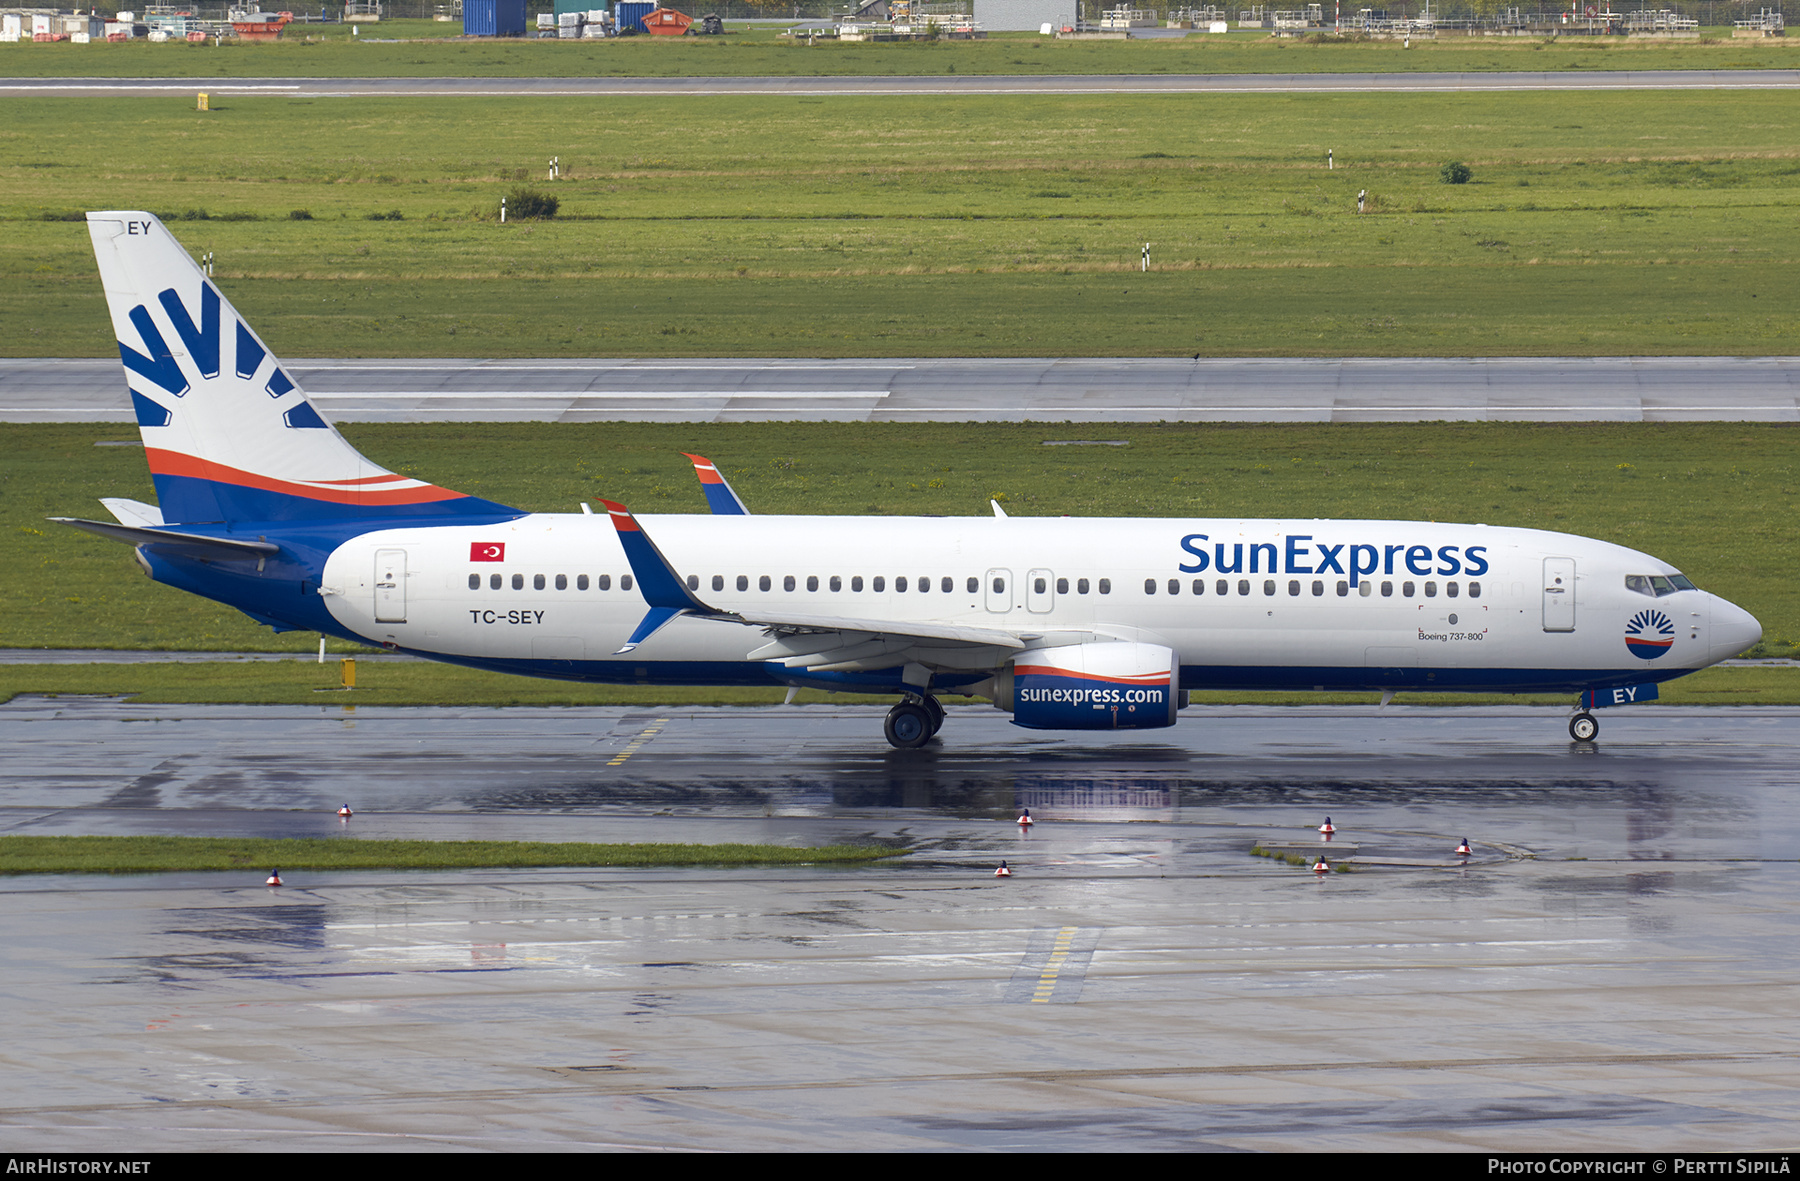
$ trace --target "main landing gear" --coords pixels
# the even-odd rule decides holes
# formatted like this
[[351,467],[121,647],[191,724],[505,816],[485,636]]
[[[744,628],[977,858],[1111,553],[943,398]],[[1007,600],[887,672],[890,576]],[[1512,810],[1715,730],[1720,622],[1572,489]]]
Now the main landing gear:
[[934,696],[926,695],[918,698],[909,697],[892,708],[884,721],[885,737],[892,746],[902,749],[915,749],[922,746],[936,734],[944,721],[945,712]]
[[1575,715],[1570,721],[1568,729],[1571,737],[1574,741],[1584,743],[1593,741],[1597,735],[1599,729],[1598,722],[1591,713],[1583,711]]

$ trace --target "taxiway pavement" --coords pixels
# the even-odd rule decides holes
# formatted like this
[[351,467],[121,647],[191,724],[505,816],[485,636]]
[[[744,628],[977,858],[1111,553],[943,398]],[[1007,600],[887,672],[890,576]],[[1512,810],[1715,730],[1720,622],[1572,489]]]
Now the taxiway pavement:
[[1800,87],[1800,70],[1708,70],[1204,75],[1035,75],[852,77],[325,78],[158,79],[49,78],[0,80],[0,96],[143,97],[192,94],[202,88],[213,95],[327,98],[497,96],[622,97],[645,96],[755,96],[1161,94],[1405,92],[1491,92],[1637,90],[1786,89]]
[[[262,865],[234,874],[0,878],[9,1031],[0,1049],[0,1142],[15,1150],[242,1148],[1095,1149],[1786,1149],[1800,1110],[1796,912],[1800,709],[1649,709],[1608,714],[1597,745],[1569,745],[1555,709],[1238,708],[1198,711],[1174,730],[1123,735],[1034,735],[988,709],[954,709],[937,745],[894,753],[879,738],[880,709],[420,709],[134,705],[110,699],[20,699],[0,708],[0,825],[9,833],[77,832],[888,843],[916,850],[908,859],[853,869],[301,873],[264,889]],[[1327,814],[1367,867],[1324,877],[1248,853],[1257,840],[1310,843]],[[1466,867],[1449,852],[1466,835],[1477,850]],[[1039,820],[1028,834],[1012,822],[1023,805]]]
[[[1327,422],[1416,421],[1800,421],[1800,361],[1790,357],[1267,359],[1156,358],[860,359],[311,360],[288,365],[315,403],[334,421],[1029,421],[1103,424],[1122,421]],[[94,359],[0,359],[0,422],[133,422],[118,361]]]

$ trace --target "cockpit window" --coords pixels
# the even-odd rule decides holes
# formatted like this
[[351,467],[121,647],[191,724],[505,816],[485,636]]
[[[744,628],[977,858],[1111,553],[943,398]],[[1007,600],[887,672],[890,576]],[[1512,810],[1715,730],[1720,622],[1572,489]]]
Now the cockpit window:
[[1694,584],[1683,575],[1676,574],[1671,576],[1653,575],[1625,575],[1625,587],[1629,591],[1651,597],[1662,597],[1682,590],[1695,590]]

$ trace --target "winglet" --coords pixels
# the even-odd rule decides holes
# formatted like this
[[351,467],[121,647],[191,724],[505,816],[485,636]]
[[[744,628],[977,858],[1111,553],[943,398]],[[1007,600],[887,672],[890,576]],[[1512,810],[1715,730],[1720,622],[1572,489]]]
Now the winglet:
[[616,655],[629,652],[676,618],[685,614],[715,616],[724,615],[698,599],[645,532],[627,507],[617,502],[602,500],[611,517],[640,592],[651,609]]
[[681,453],[692,462],[713,515],[750,515],[749,511],[714,463],[702,456],[690,453]]
[[653,607],[641,621],[623,646],[612,654],[616,656],[627,654],[675,619],[690,612],[677,609]]

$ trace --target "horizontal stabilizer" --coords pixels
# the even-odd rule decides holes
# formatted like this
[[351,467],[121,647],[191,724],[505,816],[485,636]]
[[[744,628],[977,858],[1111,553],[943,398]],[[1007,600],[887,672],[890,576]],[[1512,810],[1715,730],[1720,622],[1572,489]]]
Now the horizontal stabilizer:
[[155,545],[179,552],[220,554],[241,558],[251,556],[266,557],[280,552],[277,545],[264,541],[255,541],[233,538],[221,538],[166,529],[143,528],[81,519],[53,517],[48,520],[132,545]]
[[166,523],[159,507],[128,498],[100,498],[100,502],[123,525],[150,528],[161,527]]

